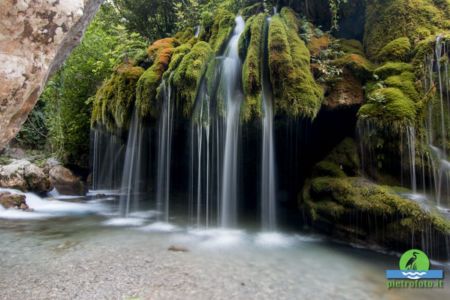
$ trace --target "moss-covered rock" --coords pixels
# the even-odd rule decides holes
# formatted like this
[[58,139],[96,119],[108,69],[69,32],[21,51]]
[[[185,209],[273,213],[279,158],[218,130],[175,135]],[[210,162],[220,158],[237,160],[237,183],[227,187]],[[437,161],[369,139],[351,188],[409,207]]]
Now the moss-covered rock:
[[212,48],[215,53],[219,53],[223,51],[227,41],[232,33],[235,23],[235,15],[229,11],[224,9],[219,9],[215,14],[214,21],[211,27],[211,32],[210,37],[208,41]]
[[400,62],[388,62],[374,70],[374,74],[378,76],[381,79],[385,79],[391,76],[395,75],[399,75],[405,72],[414,72],[413,66],[411,64]]
[[416,115],[416,108],[415,103],[398,88],[383,88],[374,91],[369,95],[367,103],[361,107],[358,113],[359,120],[365,121],[369,120],[373,124],[381,128],[389,128],[394,131],[400,131],[408,126],[412,126],[414,123]]
[[182,107],[183,116],[188,117],[191,115],[195,100],[199,84],[208,64],[214,53],[209,44],[202,41],[195,44],[192,48],[190,52],[183,57],[175,71],[173,77],[173,84],[177,91],[177,99],[179,103],[179,107]]
[[374,65],[368,60],[363,56],[357,54],[351,53],[353,54],[347,54],[335,60],[333,63],[336,66],[348,69],[354,76],[364,82],[372,78],[373,74]]
[[109,79],[105,81],[101,88],[97,91],[94,102],[91,123],[93,127],[97,124],[103,124],[108,130],[121,129],[127,129],[131,118],[132,111],[136,97],[136,92],[135,92],[137,83],[144,70],[143,68],[127,64],[122,64],[116,67],[114,74]]
[[177,40],[170,38],[155,41],[148,49],[149,56],[153,61],[153,65],[143,73],[137,84],[136,93],[136,107],[139,115],[143,118],[147,117],[158,118],[160,106],[157,100],[157,89],[161,82],[164,72],[168,69],[171,58],[175,48],[178,44]]
[[[442,258],[448,258],[448,248],[444,241],[450,236],[450,222],[436,212],[430,212],[421,208],[416,202],[403,198],[393,190],[388,187],[377,185],[361,177],[346,177],[339,172],[334,176],[316,177],[307,183],[303,192],[302,205],[310,219],[313,227],[344,240],[365,243],[376,243],[387,248],[402,251],[416,245],[411,245],[411,239],[420,244],[422,234],[428,234],[439,237],[440,242],[436,242],[434,256]],[[395,233],[390,231],[395,229]]]
[[381,49],[377,57],[379,61],[407,61],[410,57],[412,47],[408,37],[401,37],[390,42]]
[[424,0],[375,0],[367,2],[366,13],[366,20],[364,42],[367,54],[369,58],[376,58],[382,49],[390,42],[403,37],[407,37],[414,45],[421,40],[428,36],[450,28],[450,13],[448,8],[442,9],[442,3],[446,1]]
[[267,15],[263,14],[260,14],[248,21],[249,27],[248,31],[243,33],[240,43],[243,44],[248,44],[246,53],[246,57],[243,65],[242,76],[243,88],[246,99],[242,108],[242,115],[244,120],[249,120],[252,118],[259,118],[262,114],[261,94],[262,86],[261,82],[262,78],[262,70],[264,39],[264,25]]
[[300,38],[298,34],[298,21],[293,11],[287,8],[283,8],[279,16],[274,16],[269,27],[269,62],[270,76],[273,88],[275,99],[275,109],[277,114],[284,114],[291,117],[298,117],[315,118],[322,103],[323,97],[323,90],[315,81],[311,73],[310,66],[310,53],[304,42]]
[[399,75],[397,75],[391,76],[384,80],[384,82],[388,87],[392,87],[400,89],[402,92],[412,100],[416,102],[420,100],[420,95],[416,88],[415,83],[415,76],[413,73],[409,72],[404,72]]

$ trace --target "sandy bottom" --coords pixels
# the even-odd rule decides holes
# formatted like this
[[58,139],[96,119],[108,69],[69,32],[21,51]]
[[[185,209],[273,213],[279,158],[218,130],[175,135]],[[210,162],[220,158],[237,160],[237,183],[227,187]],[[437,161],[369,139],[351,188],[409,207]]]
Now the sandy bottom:
[[[277,233],[250,233],[240,230],[188,230],[166,223],[152,222],[145,218],[152,215],[143,213],[137,218],[148,220],[146,223],[96,215],[62,217],[45,220],[0,220],[0,299],[213,299],[421,299],[450,299],[450,281],[445,281],[447,288],[430,290],[387,290],[384,270],[397,267],[398,257],[331,243],[320,237],[305,235],[289,235]],[[167,250],[171,245],[188,252],[176,252]]]

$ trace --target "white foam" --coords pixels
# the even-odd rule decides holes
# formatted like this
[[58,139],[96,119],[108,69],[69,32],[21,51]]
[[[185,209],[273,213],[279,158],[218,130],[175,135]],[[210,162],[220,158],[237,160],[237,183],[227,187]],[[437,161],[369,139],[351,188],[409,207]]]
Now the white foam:
[[89,190],[87,194],[87,196],[96,196],[100,195],[111,196],[115,196],[120,195],[120,191],[118,190]]
[[242,243],[246,237],[245,232],[241,230],[225,229],[217,228],[219,229],[211,229],[201,230],[197,229],[189,231],[189,234],[200,239],[201,239],[200,245],[207,248],[225,248],[235,246]]
[[102,222],[102,225],[109,226],[115,226],[119,227],[124,226],[133,226],[137,227],[138,226],[142,226],[145,222],[145,220],[144,219],[136,218],[113,218]]
[[172,224],[164,222],[156,222],[149,225],[140,228],[138,229],[143,231],[150,232],[173,232],[178,230],[180,229],[176,226]]
[[295,237],[276,232],[264,232],[257,234],[255,238],[255,243],[260,246],[265,247],[287,247],[295,243]]
[[140,211],[129,213],[130,217],[140,218],[147,219],[149,219],[154,218],[162,213],[159,212],[154,210],[150,210],[148,211]]
[[105,209],[105,207],[97,203],[71,203],[55,200],[44,199],[33,193],[25,193],[11,189],[0,189],[0,192],[9,192],[13,194],[25,195],[27,204],[32,211],[29,212],[12,209],[3,210],[0,216],[1,218],[14,219],[37,219],[63,216],[68,215],[74,215],[96,213]]

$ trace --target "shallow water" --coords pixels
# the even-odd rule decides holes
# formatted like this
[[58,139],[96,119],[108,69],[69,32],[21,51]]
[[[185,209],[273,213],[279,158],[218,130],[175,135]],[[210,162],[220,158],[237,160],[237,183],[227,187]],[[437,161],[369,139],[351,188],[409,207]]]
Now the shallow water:
[[[76,214],[67,212],[63,216],[60,209],[49,212],[54,218],[38,219],[0,219],[0,299],[127,299],[134,296],[143,299],[354,299],[445,299],[450,297],[449,280],[445,289],[425,290],[387,290],[384,270],[397,268],[398,258],[394,255],[389,255],[333,243],[320,236],[303,234],[287,234],[271,232],[260,233],[247,230],[199,229],[182,227],[167,223],[157,222],[157,211],[134,212],[129,219],[121,219],[111,211],[109,202],[96,201],[92,203],[64,203],[77,205]],[[172,245],[189,251],[185,252],[167,251]],[[83,209],[92,206],[101,210],[80,209],[80,204]],[[180,224],[175,217],[172,223]]]

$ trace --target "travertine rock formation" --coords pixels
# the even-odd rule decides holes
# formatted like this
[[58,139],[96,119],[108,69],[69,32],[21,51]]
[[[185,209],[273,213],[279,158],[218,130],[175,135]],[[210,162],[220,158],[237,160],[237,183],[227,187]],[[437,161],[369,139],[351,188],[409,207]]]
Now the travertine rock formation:
[[35,104],[50,74],[56,71],[74,47],[79,43],[84,31],[103,0],[1,0],[0,5],[0,150],[4,148],[7,144],[17,133]]

